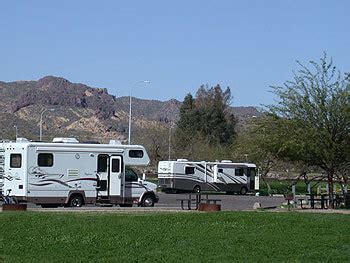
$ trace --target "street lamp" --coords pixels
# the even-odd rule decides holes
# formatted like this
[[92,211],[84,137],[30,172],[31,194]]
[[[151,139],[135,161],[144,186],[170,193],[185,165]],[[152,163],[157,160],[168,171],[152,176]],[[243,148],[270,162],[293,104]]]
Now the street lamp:
[[16,140],[17,142],[18,134],[18,128],[15,124],[13,127],[15,128],[16,134]]
[[45,109],[41,112],[40,119],[40,129],[39,140],[42,141],[42,120],[44,112],[48,111],[47,110],[51,111],[55,111],[55,109]]
[[[132,104],[132,88],[130,89],[129,106],[129,120],[128,137],[128,143],[130,146],[131,140],[131,120]],[[142,80],[137,82],[131,87],[135,87],[138,83],[145,83],[149,84],[151,82],[148,80]]]
[[172,130],[175,124],[171,124],[169,130],[169,139],[168,144],[169,142],[168,147],[168,159],[170,162],[171,158],[171,140]]

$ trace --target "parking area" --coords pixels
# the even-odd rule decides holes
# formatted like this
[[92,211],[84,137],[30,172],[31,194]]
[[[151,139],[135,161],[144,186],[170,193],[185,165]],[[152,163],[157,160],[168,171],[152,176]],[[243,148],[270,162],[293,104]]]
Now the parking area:
[[[127,208],[116,206],[111,207],[91,206],[91,205],[80,208],[62,208],[64,207],[53,209],[43,209],[39,206],[29,203],[27,208],[31,210],[64,211],[125,211],[169,211],[181,211],[181,205],[178,199],[188,198],[188,194],[172,194],[158,193],[159,197],[159,201],[154,207],[150,208],[145,208],[139,207]],[[255,202],[261,203],[261,207],[272,207],[281,205],[282,202],[284,202],[284,198],[280,196],[271,197],[265,196],[222,195],[215,195],[215,198],[220,199],[221,209],[223,211],[234,211],[249,210],[253,210],[253,206]]]
[[[253,210],[253,206],[255,202],[261,203],[261,207],[272,207],[281,205],[281,203],[285,201],[283,196],[272,197],[266,196],[259,196],[237,195],[222,195],[215,195],[215,199],[216,198],[221,200],[221,210],[226,211]],[[159,198],[160,196],[159,202],[155,207],[172,207],[180,209],[180,202],[176,200],[179,199],[188,198],[188,194],[171,194],[159,193]]]

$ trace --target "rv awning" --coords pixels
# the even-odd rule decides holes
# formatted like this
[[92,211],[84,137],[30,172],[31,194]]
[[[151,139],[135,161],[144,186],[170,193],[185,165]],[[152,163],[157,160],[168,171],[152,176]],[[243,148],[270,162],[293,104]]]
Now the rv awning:
[[38,152],[81,152],[103,153],[122,153],[125,151],[122,149],[115,149],[107,148],[109,149],[97,148],[81,148],[75,147],[77,148],[67,147],[37,147],[36,150]]

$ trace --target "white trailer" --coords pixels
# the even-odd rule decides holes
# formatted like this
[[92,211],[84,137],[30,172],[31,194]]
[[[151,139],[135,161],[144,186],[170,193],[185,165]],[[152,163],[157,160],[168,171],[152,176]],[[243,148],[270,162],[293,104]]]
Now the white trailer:
[[13,196],[20,202],[32,202],[46,207],[64,205],[79,207],[85,204],[105,203],[123,206],[131,206],[135,204],[142,206],[152,206],[159,200],[155,192],[157,185],[140,179],[132,169],[131,166],[145,166],[149,164],[150,160],[144,147],[139,145],[123,145],[113,142],[109,144],[85,144],[69,138],[56,138],[52,143],[36,142],[30,142],[26,140],[4,143],[4,179],[3,194]]
[[234,163],[230,161],[213,162],[197,161],[189,161],[185,159],[179,159],[175,161],[160,161],[158,165],[158,185],[162,188],[164,192],[189,191],[195,192],[208,191],[217,191],[230,193],[236,193],[245,194],[249,191],[258,191],[259,187],[259,178],[256,172],[256,165],[249,163]]

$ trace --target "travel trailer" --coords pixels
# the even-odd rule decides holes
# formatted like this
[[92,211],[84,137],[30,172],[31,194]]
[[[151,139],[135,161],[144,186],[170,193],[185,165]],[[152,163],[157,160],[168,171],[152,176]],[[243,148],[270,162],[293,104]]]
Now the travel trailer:
[[235,193],[246,194],[247,192],[258,191],[259,189],[259,178],[256,172],[256,165],[249,163],[234,163],[230,161],[213,162],[197,161],[189,161],[185,159],[179,159],[175,161],[160,161],[158,165],[158,183],[164,192],[189,191],[200,193],[202,191],[215,191],[226,192],[230,194]]
[[112,141],[108,144],[79,143],[75,138],[55,138],[52,143],[38,142],[31,142],[25,139],[20,139],[15,142],[9,142],[1,144],[4,151],[4,167],[3,194],[13,196],[18,202],[30,202],[47,207],[53,207],[62,205],[74,207],[90,204],[108,204],[124,206],[131,206],[135,204],[142,206],[152,206],[159,200],[155,192],[157,185],[140,179],[131,168],[135,166],[145,166],[149,164],[150,160],[145,148],[139,145],[123,145],[116,141]]

